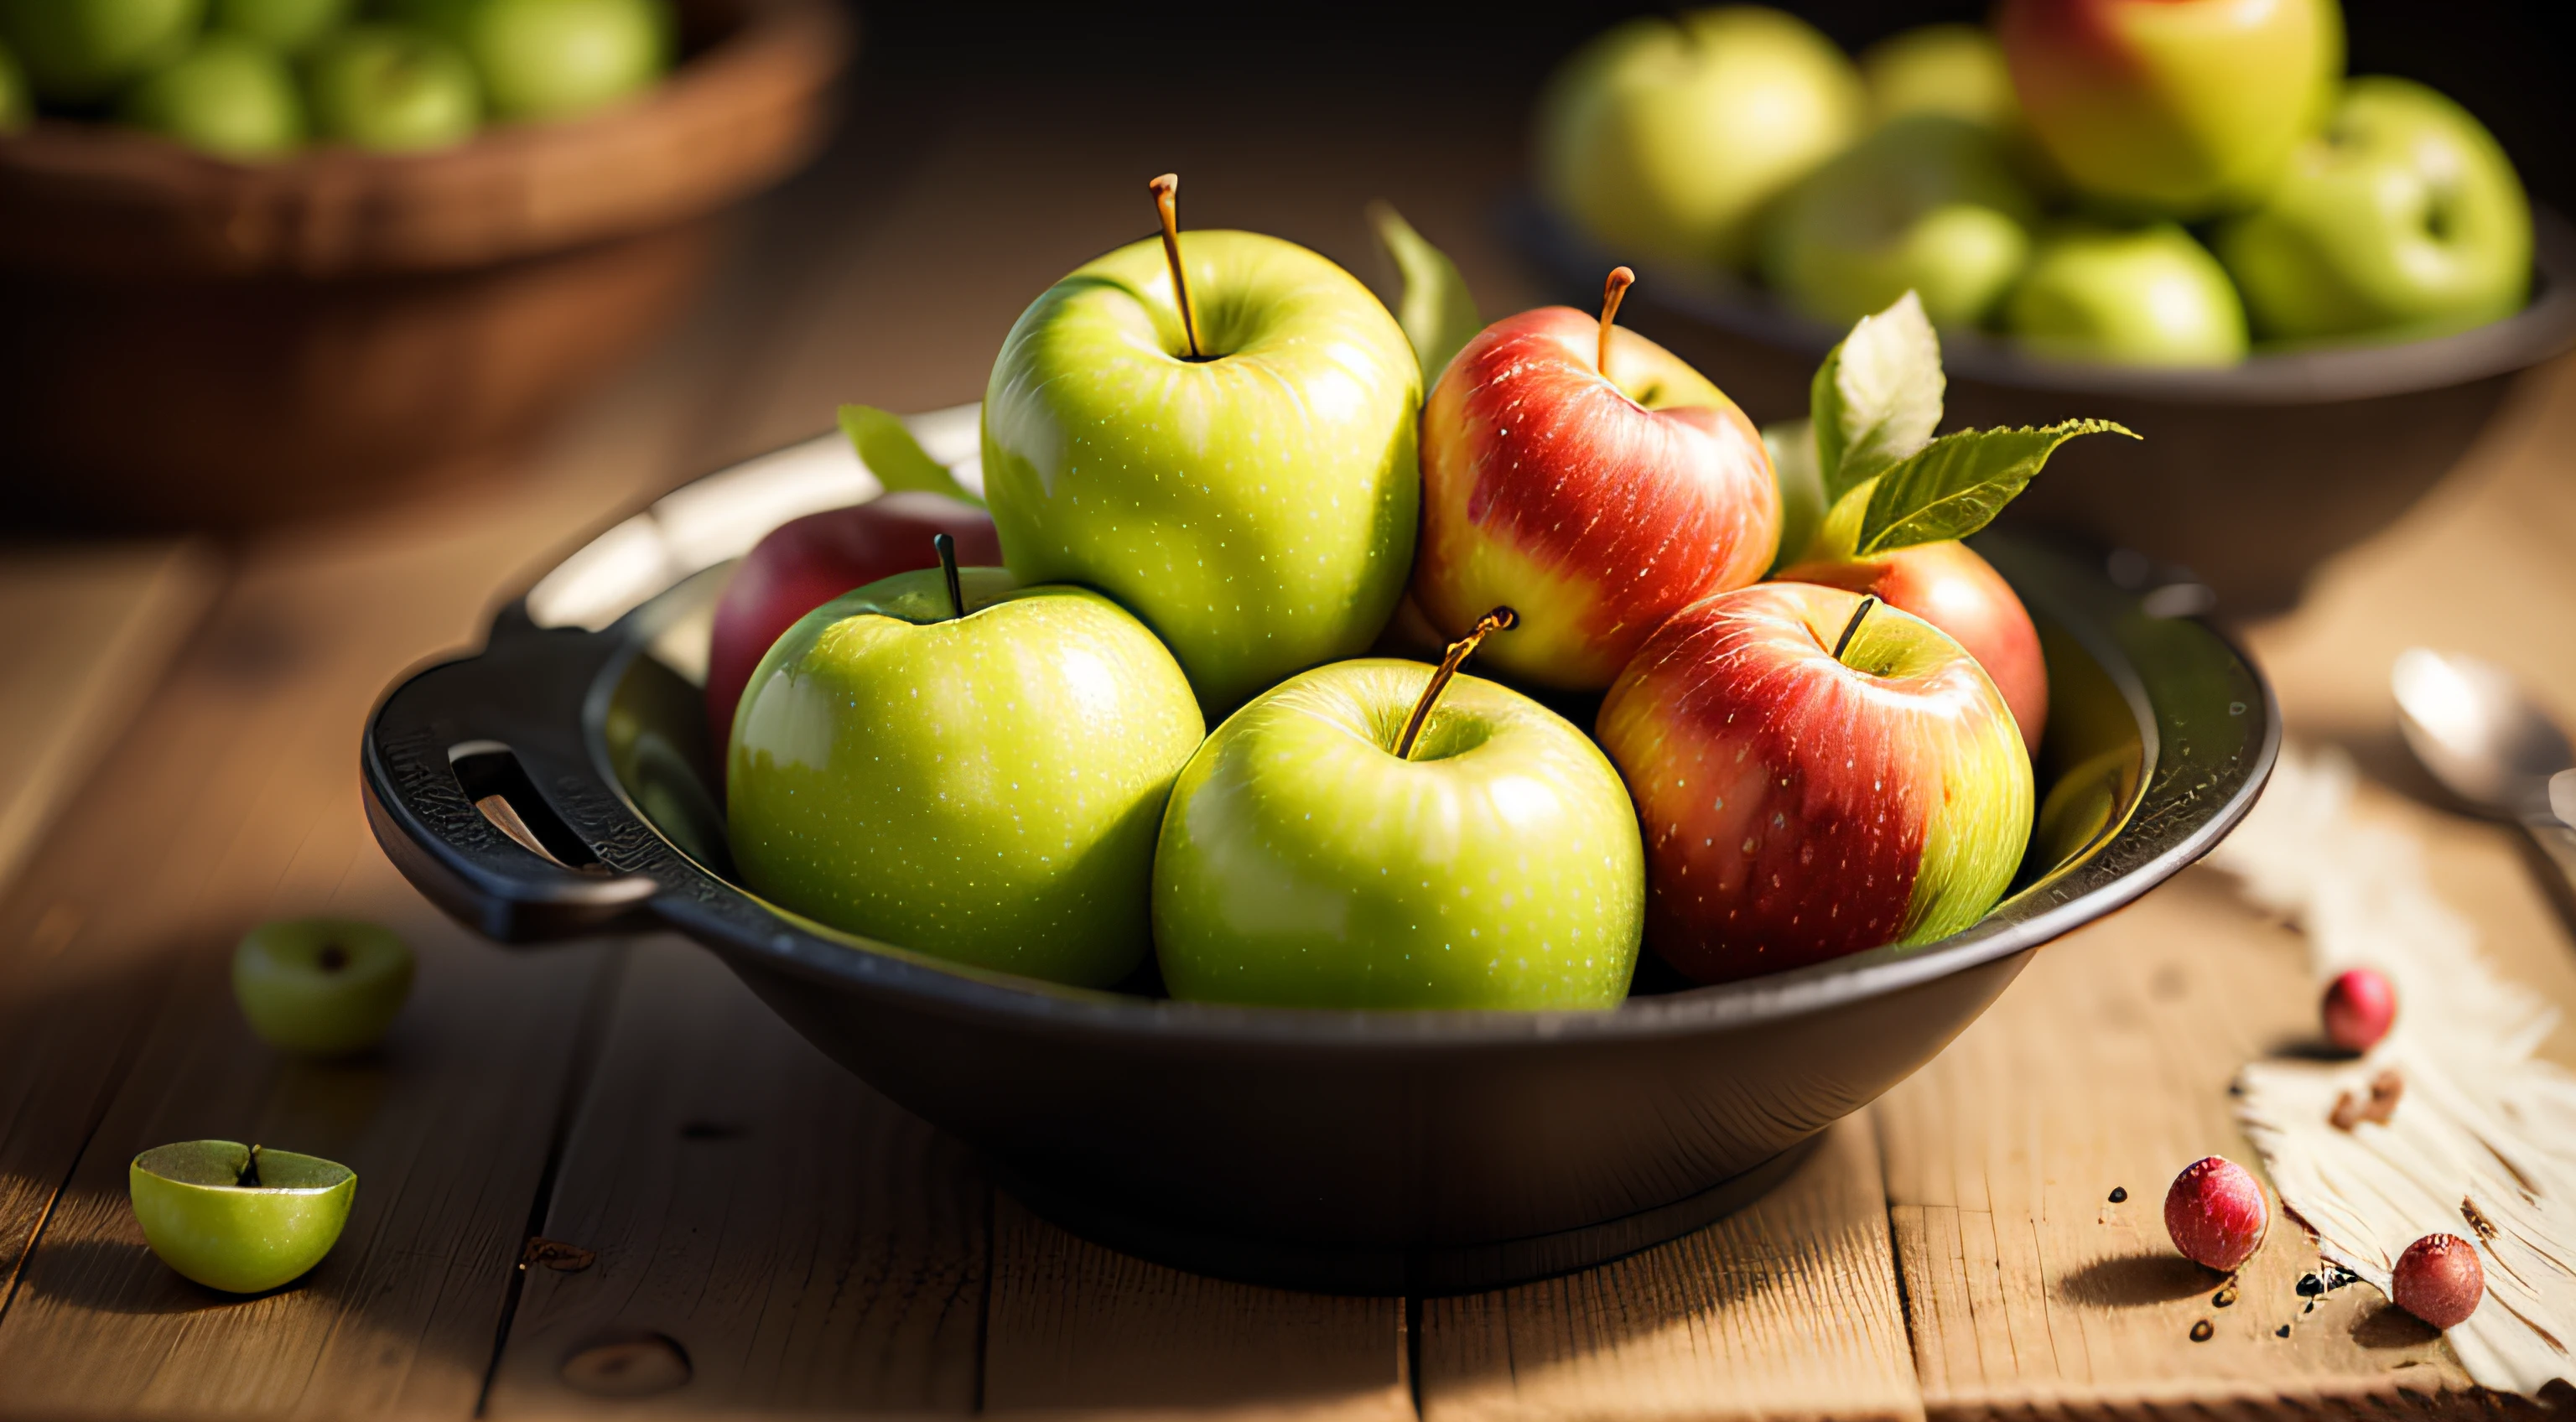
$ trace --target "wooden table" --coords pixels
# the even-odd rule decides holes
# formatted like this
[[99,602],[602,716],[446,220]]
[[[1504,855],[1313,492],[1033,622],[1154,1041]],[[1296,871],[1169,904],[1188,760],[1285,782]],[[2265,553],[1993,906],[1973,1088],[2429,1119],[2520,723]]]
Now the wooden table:
[[[2223,1090],[2237,1064],[2313,1030],[2303,951],[2201,871],[2054,947],[1941,1059],[1857,1118],[1764,1203],[1691,1237],[1580,1276],[1475,1296],[1410,1300],[1319,1297],[1215,1283],[1124,1258],[1057,1231],[990,1186],[972,1157],[825,1062],[693,946],[659,937],[523,953],[494,948],[439,917],[389,868],[364,829],[352,772],[363,713],[406,666],[477,639],[490,606],[573,540],[693,473],[825,426],[836,399],[922,409],[975,398],[999,336],[1027,297],[1076,261],[1145,230],[1144,175],[1179,167],[1188,221],[1278,230],[1368,267],[1361,204],[1393,195],[1498,311],[1530,296],[1485,218],[1517,170],[1518,114],[1418,86],[1363,98],[1337,142],[1245,106],[1183,124],[1119,95],[880,95],[821,169],[740,221],[733,263],[693,322],[514,468],[468,472],[437,502],[218,551],[187,544],[18,552],[0,563],[0,1186],[0,1415],[205,1417],[1042,1412],[1307,1417],[1821,1417],[2454,1414],[2517,1409],[2474,1392],[2438,1338],[2353,1288],[2277,1339],[2313,1255],[2296,1230],[2275,1230],[2232,1311],[2163,1243],[2156,1202],[2177,1166],[2210,1150],[2246,1155]],[[2542,374],[2435,500],[2324,576],[2302,612],[2251,631],[2301,735],[2346,745],[2383,784],[2371,802],[2429,837],[2437,881],[2515,975],[2576,1006],[2576,957],[2509,837],[2416,803],[2383,690],[2390,657],[2419,640],[2497,656],[2576,710],[2576,480],[2576,364]],[[124,1161],[142,1146],[203,1135],[263,1140],[352,1163],[363,1183],[344,1242],[306,1282],[235,1302],[187,1286],[146,1252],[125,1203]],[[423,955],[417,995],[381,1055],[344,1066],[285,1062],[248,1037],[224,986],[231,945],[261,918],[329,910],[395,923]],[[523,1270],[532,1238],[572,1247]]]

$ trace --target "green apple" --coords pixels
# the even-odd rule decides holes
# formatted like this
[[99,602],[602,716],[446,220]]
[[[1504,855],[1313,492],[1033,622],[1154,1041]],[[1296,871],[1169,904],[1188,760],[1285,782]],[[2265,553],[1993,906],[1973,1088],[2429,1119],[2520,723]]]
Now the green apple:
[[1868,100],[1856,70],[1834,44],[1803,21],[1774,9],[1735,6],[1629,20],[1591,41],[1564,62],[1549,80],[1538,111],[1535,145],[1541,195],[1624,261],[1663,260],[1741,268],[1754,258],[1761,213],[1774,197],[1856,137],[1867,121]]
[[1181,999],[1330,1008],[1565,1008],[1614,1006],[1626,994],[1643,926],[1644,864],[1638,821],[1614,767],[1581,731],[1526,696],[1476,677],[1456,676],[1433,706],[1408,759],[1394,749],[1434,670],[1418,662],[1367,658],[1301,674],[1233,714],[1191,759],[1173,791],[1155,864],[1153,916],[1156,951],[1168,989]]
[[216,1139],[167,1144],[138,1154],[129,1164],[129,1197],[136,1220],[153,1252],[184,1277],[213,1289],[238,1294],[261,1293],[300,1278],[326,1256],[343,1231],[355,1196],[356,1175],[344,1165],[314,1157]]
[[458,49],[435,35],[398,25],[362,24],[336,32],[318,45],[307,64],[307,87],[314,126],[319,137],[382,150],[432,149],[461,141],[473,134],[480,118],[480,96],[473,69]]
[[515,121],[572,118],[644,91],[658,81],[672,61],[674,22],[667,0],[396,0],[391,13],[442,33],[467,51],[479,74],[486,102],[494,116]]
[[300,144],[306,131],[301,101],[290,70],[276,51],[233,35],[210,32],[180,58],[140,80],[123,98],[119,113],[124,121],[211,153],[239,160],[280,156]]
[[352,0],[211,0],[208,21],[211,28],[241,35],[287,53],[298,53],[349,19],[355,7]]
[[966,615],[955,616],[940,569],[884,578],[823,605],[790,627],[761,662],[735,716],[727,764],[731,849],[745,884],[777,904],[846,931],[958,962],[1084,986],[1109,986],[1133,971],[1148,950],[1151,870],[1157,826],[1171,782],[1203,737],[1204,724],[1179,666],[1141,623],[1099,593],[1068,586],[1020,586],[1002,569],[962,569],[959,588]]
[[2169,222],[2133,227],[2075,224],[2044,237],[2024,276],[2004,303],[2004,326],[2033,350],[2053,357],[2123,364],[2174,366],[2227,366],[2244,358],[2249,340],[2243,303],[2217,260],[2182,228]]
[[1937,326],[1978,325],[2015,281],[2029,255],[2037,204],[2015,175],[2001,139],[1983,125],[1945,114],[1917,113],[1894,119],[1802,181],[1781,202],[1767,230],[1763,268],[1766,281],[1806,312],[1840,328],[1887,307],[1910,289],[1918,293],[1926,313]]
[[2009,71],[2000,45],[1985,28],[1957,21],[1916,26],[1876,42],[1859,56],[1859,66],[1869,94],[1873,115],[1880,124],[1911,114],[1939,114],[1976,123],[2001,133],[2016,129],[2021,121]]
[[1211,715],[1229,710],[1296,671],[1366,650],[1392,615],[1410,569],[1419,510],[1417,439],[1422,392],[1416,358],[1399,324],[1358,280],[1311,250],[1261,234],[1207,230],[1178,237],[1205,359],[1191,358],[1162,244],[1149,238],[1085,264],[1044,293],[1015,322],[993,367],[983,410],[984,485],[1007,565],[1023,582],[1075,582],[1100,589],[1145,620],[1172,650]]
[[2258,336],[2297,340],[2367,334],[2410,336],[2477,325],[2519,310],[2529,290],[2533,237],[2529,204],[2511,162],[2486,128],[2453,101],[2419,83],[2394,77],[2364,77],[2348,84],[2326,132],[2296,152],[2287,175],[2259,208],[2221,228],[2213,244],[2245,297]]
[[33,105],[24,72],[5,44],[0,44],[0,132],[16,131],[28,125],[33,119]]
[[1994,19],[2027,125],[2067,179],[2098,204],[2140,216],[2200,217],[2253,201],[2282,173],[2295,146],[2323,122],[2344,62],[2339,0],[2002,0]]
[[237,947],[230,974],[236,1001],[255,1033],[275,1048],[312,1056],[339,1056],[362,1050],[380,1041],[406,999],[416,969],[411,949],[389,928],[359,919],[307,918],[268,922],[253,929]]
[[177,58],[192,43],[201,23],[206,0],[0,0],[0,32],[23,66],[35,95],[51,104],[86,105],[108,100],[134,79]]

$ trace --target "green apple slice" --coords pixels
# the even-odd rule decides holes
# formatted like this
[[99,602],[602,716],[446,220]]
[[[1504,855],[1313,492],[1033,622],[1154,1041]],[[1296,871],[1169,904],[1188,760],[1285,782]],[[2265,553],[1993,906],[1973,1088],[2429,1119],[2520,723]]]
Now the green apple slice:
[[327,1255],[343,1231],[354,1199],[357,1176],[348,1167],[320,1158],[220,1140],[200,1140],[156,1147],[135,1157],[129,1168],[129,1193],[135,1216],[154,1252],[181,1275],[215,1290],[238,1294],[258,1294],[300,1278]]

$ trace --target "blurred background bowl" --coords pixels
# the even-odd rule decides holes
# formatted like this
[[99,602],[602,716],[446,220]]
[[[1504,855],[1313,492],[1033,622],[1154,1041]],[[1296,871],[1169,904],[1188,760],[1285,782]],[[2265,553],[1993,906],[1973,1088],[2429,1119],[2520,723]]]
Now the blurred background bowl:
[[680,63],[659,86],[632,102],[569,122],[494,127],[451,149],[404,155],[328,146],[260,165],[208,157],[153,136],[101,125],[48,122],[0,141],[0,422],[11,433],[0,503],[13,518],[106,525],[246,528],[383,501],[519,440],[659,330],[682,306],[709,265],[715,216],[800,167],[827,135],[831,90],[851,51],[851,23],[834,0],[682,0]]
[[[1965,330],[1942,333],[1948,392],[1944,428],[2037,425],[2074,417],[2112,418],[2141,434],[2141,440],[2085,440],[2066,445],[2003,516],[2004,526],[2043,530],[2105,550],[2128,549],[2190,571],[2230,617],[2272,612],[2293,604],[2317,564],[2393,522],[2439,483],[2493,417],[2521,373],[2576,346],[2576,230],[2547,208],[2535,208],[2535,290],[2522,312],[2488,325],[2435,339],[2258,354],[2229,369],[2171,369],[2051,360],[2024,354],[2005,339]],[[1775,294],[1710,273],[1635,264],[1640,274],[1618,318],[1694,363],[1761,424],[1806,415],[1810,373],[1843,333],[1792,309]],[[1537,266],[1555,298],[1584,310],[1597,307],[1603,275],[1620,261],[1535,200],[1521,200],[1504,215],[1511,240]]]

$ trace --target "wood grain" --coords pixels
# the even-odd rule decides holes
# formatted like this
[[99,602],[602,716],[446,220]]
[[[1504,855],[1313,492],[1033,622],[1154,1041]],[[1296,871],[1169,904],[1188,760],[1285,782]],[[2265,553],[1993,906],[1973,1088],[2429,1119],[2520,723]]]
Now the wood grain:
[[1179,1272],[1092,1245],[1040,1219],[1006,1194],[996,1194],[993,1231],[994,1258],[984,1357],[983,1408],[992,1413],[1079,1414],[1106,1418],[1165,1413],[1232,1419],[1398,1419],[1415,1415],[1407,1371],[1404,1300],[1342,1297],[1250,1287]]
[[0,655],[0,885],[7,885],[37,837],[127,723],[221,586],[218,559],[201,543],[173,541],[96,547],[29,547],[0,553]]
[[588,1268],[530,1267],[487,1411],[494,1418],[577,1412],[592,1401],[566,1360],[599,1343],[657,1333],[683,1349],[692,1373],[684,1387],[595,1405],[668,1414],[720,1409],[969,1412],[975,1400],[990,1194],[961,1146],[901,1111],[800,1040],[704,949],[659,936],[634,942],[609,1015],[601,1057],[573,1124],[541,1234],[597,1253]]
[[1865,1113],[1832,1127],[1818,1152],[1756,1206],[1680,1240],[1569,1278],[1422,1304],[1422,1413],[1427,1422],[1513,1422],[1538,1418],[1805,1419],[1899,1422],[1923,1416],[1891,1256],[1878,1150]]

